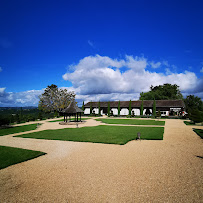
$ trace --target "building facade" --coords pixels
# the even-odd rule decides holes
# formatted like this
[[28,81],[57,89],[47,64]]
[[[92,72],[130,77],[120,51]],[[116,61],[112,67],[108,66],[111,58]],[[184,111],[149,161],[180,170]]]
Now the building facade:
[[[185,109],[185,105],[183,101],[184,100],[156,100],[156,112],[160,111],[162,116],[176,115],[180,115],[184,114]],[[99,106],[100,104],[100,109],[101,115],[107,115],[108,111],[108,104],[110,107],[110,112],[114,115],[118,115],[118,109],[119,101],[111,101],[107,102],[88,102],[88,103],[84,105],[84,113],[85,115],[89,115],[92,108],[92,113],[97,114],[99,114]],[[146,100],[142,101],[138,100],[140,101],[131,101],[131,114],[139,116],[140,115],[142,102],[143,102],[143,115],[152,115],[153,111],[153,106],[154,100]],[[120,101],[120,115],[122,116],[129,115],[129,107],[130,101]]]

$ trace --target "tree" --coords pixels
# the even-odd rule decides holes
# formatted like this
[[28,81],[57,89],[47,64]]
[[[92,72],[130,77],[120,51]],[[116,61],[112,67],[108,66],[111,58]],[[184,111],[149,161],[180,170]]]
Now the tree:
[[16,114],[15,117],[16,122],[19,123],[20,123],[20,118],[19,114]]
[[120,101],[119,99],[118,106],[118,116],[120,116]]
[[203,121],[203,116],[202,116],[200,111],[198,109],[194,109],[190,112],[189,116],[190,120],[194,122],[195,123],[199,123]]
[[143,101],[142,99],[140,110],[140,115],[143,115]]
[[40,95],[40,99],[38,107],[39,107],[39,110],[42,110],[46,112],[52,112],[59,111],[65,108],[67,108],[71,101],[75,99],[75,93],[71,91],[72,92],[67,92],[67,90],[65,89],[59,89],[56,85],[52,84],[51,86],[47,86],[47,87],[42,95]]
[[131,116],[131,99],[129,102],[129,116]]
[[82,110],[84,111],[84,102],[83,100]]
[[0,126],[9,125],[9,118],[0,116]]
[[38,119],[41,120],[43,119],[42,115],[42,111],[39,111],[38,115]]
[[23,119],[23,110],[21,106],[20,111],[20,115],[19,116],[21,122]]
[[90,116],[92,113],[92,100],[90,103]]
[[174,85],[168,84],[163,84],[165,85],[154,86],[156,87],[151,86],[150,89],[150,91],[145,93],[141,92],[140,95],[140,100],[162,100],[183,99],[183,97],[179,89],[179,86],[175,84]]
[[100,117],[101,113],[100,102],[100,101],[98,103],[98,113]]
[[110,116],[110,102],[108,102],[108,116]]
[[198,97],[193,95],[188,95],[184,101],[186,108],[186,112],[188,112],[188,113],[194,110],[195,109],[200,110],[198,111],[203,111],[203,103],[201,99],[201,98]]
[[153,106],[153,116],[156,116],[156,101],[154,99]]

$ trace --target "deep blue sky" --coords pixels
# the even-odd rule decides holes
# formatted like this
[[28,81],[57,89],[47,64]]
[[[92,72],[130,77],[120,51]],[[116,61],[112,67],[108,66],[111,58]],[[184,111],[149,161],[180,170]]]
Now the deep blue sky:
[[[143,56],[152,61],[166,61],[176,66],[173,71],[178,73],[188,70],[194,72],[198,78],[203,74],[200,71],[203,65],[203,0],[194,0],[190,1],[184,0],[157,1],[149,0],[138,1],[136,0],[114,1],[110,0],[106,1],[70,0],[65,1],[37,0],[0,0],[0,66],[2,70],[0,73],[0,87],[6,87],[6,92],[18,92],[30,90],[39,90],[53,83],[59,86],[71,86],[71,82],[63,80],[62,75],[66,73],[68,66],[72,64],[76,64],[84,57],[97,54],[119,59],[125,57],[125,55]],[[160,69],[155,72],[162,72]]]

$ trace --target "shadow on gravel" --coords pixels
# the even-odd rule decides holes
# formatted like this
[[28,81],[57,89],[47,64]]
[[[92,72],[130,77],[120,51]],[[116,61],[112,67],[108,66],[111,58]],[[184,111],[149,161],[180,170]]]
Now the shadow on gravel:
[[201,156],[195,156],[202,159],[203,159],[203,157]]

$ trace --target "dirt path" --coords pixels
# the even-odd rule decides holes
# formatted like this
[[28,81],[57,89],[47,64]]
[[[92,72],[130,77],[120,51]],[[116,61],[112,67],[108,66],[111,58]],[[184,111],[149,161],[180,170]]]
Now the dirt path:
[[[9,135],[0,137],[0,145],[12,146],[42,151],[47,153],[47,155],[0,170],[0,201],[3,202],[203,202],[203,158],[203,141],[192,130],[192,126],[187,126],[180,120],[166,120],[164,137],[164,141],[132,141],[123,146],[117,145],[86,143],[18,138],[13,137]],[[92,118],[92,125],[97,125]],[[202,126],[197,128],[203,128]]]

